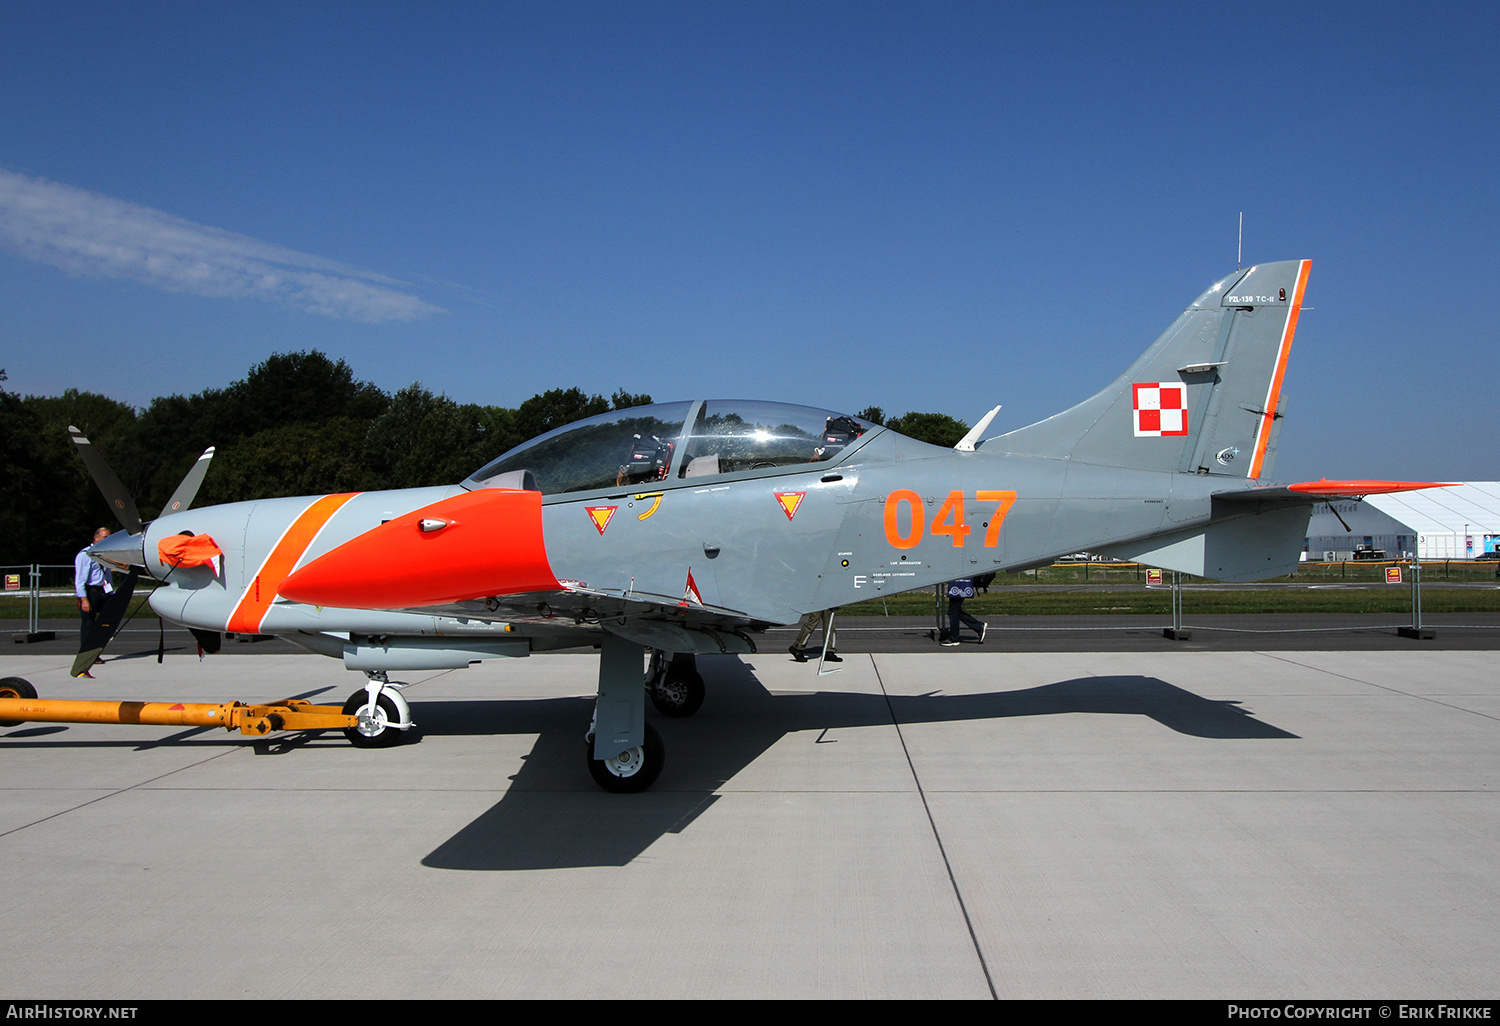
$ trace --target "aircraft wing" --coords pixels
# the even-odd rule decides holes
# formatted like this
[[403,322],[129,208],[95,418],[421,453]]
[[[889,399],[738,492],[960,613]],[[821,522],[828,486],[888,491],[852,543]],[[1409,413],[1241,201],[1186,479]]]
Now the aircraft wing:
[[758,650],[750,633],[767,626],[742,612],[703,604],[688,588],[683,596],[655,595],[592,587],[570,580],[559,590],[502,596],[407,610],[424,614],[505,624],[516,635],[575,645],[597,643],[597,635],[605,630],[648,646],[676,652],[750,654]]

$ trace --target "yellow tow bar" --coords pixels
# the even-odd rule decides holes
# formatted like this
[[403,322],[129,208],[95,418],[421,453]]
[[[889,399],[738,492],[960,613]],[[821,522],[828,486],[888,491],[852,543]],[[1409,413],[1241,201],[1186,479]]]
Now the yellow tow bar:
[[336,706],[316,706],[304,700],[294,699],[251,705],[234,702],[220,704],[14,698],[0,697],[0,723],[23,721],[220,727],[246,735],[258,736],[280,730],[358,729],[360,719]]

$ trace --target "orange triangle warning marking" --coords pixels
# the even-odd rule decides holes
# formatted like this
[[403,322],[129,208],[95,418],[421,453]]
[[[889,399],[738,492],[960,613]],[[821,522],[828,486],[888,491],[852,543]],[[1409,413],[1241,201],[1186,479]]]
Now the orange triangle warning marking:
[[584,508],[600,534],[603,535],[618,506],[598,506]]
[[789,521],[793,519],[806,493],[804,490],[796,492],[775,492],[774,494],[784,511]]

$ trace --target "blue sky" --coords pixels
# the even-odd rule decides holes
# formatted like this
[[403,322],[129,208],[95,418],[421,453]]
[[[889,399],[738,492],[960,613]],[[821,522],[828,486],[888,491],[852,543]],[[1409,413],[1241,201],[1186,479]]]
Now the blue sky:
[[1491,53],[1500,4],[1345,4],[661,3],[8,3],[0,23],[0,363],[18,393],[95,390],[134,404],[227,383],[273,352],[319,348],[389,391],[417,380],[460,401],[512,405],[546,388],[775,399],[843,409],[940,410],[970,421],[1003,402],[994,430],[1009,430],[1077,402],[1115,376],[1209,283],[1235,269],[1237,213],[1245,211],[1245,262],[1311,257],[1313,272],[1287,379],[1288,414],[1276,477],[1499,478],[1495,319],[1473,291],[1500,234],[1500,82]]

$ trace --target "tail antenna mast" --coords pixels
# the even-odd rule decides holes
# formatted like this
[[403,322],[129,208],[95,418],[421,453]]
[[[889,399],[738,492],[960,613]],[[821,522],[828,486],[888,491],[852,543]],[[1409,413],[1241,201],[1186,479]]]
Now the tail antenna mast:
[[1243,210],[1239,214],[1239,230],[1237,254],[1237,270],[1242,269],[1243,233]]

